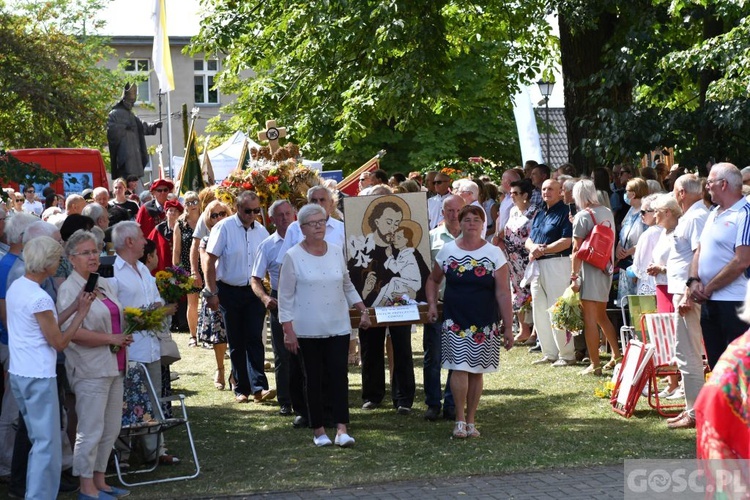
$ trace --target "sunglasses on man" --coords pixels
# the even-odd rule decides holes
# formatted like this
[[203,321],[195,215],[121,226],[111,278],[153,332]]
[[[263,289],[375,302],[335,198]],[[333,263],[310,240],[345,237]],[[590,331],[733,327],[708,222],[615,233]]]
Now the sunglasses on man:
[[242,210],[244,211],[243,212],[248,215],[252,214],[256,214],[256,215],[261,213],[261,208],[246,208]]

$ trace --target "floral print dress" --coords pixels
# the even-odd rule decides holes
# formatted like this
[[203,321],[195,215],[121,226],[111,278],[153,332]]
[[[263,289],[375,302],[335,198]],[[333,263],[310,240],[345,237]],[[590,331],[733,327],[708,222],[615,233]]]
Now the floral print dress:
[[487,243],[478,249],[470,251],[463,250],[454,242],[448,242],[437,254],[436,261],[443,269],[446,281],[443,306],[444,320],[442,327],[442,368],[478,373],[485,373],[497,371],[502,338],[499,327],[499,313],[495,296],[495,271],[507,263],[502,251],[497,247]]
[[509,219],[505,227],[504,238],[509,267],[514,312],[518,312],[525,304],[530,304],[531,295],[529,286],[521,287],[520,285],[529,262],[529,251],[524,247],[531,231],[532,222],[538,210],[535,205],[530,205],[523,214],[516,205],[511,209]]

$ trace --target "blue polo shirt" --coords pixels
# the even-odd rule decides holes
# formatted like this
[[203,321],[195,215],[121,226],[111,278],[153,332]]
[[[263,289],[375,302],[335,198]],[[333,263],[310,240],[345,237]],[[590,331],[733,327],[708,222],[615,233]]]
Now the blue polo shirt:
[[[572,238],[572,224],[569,219],[569,208],[562,200],[548,208],[545,202],[542,204],[542,208],[538,211],[533,221],[530,236],[531,241],[536,244],[545,244],[549,245],[562,238]],[[568,255],[572,252],[569,248],[560,253],[563,255]]]

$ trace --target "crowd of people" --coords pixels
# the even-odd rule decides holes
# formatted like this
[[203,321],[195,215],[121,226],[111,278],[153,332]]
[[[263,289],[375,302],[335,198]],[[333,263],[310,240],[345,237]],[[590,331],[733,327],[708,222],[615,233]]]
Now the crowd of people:
[[[105,473],[122,422],[123,388],[129,362],[143,362],[158,394],[170,391],[170,369],[162,361],[159,337],[140,332],[124,335],[124,308],[163,304],[154,276],[159,270],[178,265],[194,278],[197,289],[187,295],[182,308],[169,303],[174,327],[190,331],[189,346],[213,349],[217,368],[208,382],[221,391],[229,386],[237,403],[278,401],[280,415],[292,417],[294,427],[311,429],[315,446],[352,446],[356,441],[349,433],[348,365],[362,363],[362,410],[377,409],[386,397],[384,351],[388,353],[392,407],[398,414],[409,415],[417,398],[409,326],[372,326],[367,310],[378,294],[371,281],[378,270],[414,264],[414,221],[404,219],[397,204],[384,204],[368,215],[374,252],[362,276],[349,276],[342,207],[335,184],[310,187],[303,208],[281,199],[264,208],[256,193],[246,190],[229,203],[210,188],[176,197],[172,182],[160,178],[138,194],[139,178],[114,179],[111,192],[102,187],[64,198],[46,189],[39,200],[31,185],[17,193],[8,189],[8,207],[0,207],[0,358],[5,372],[0,427],[0,477],[9,480],[12,494],[41,498],[80,488],[80,499],[124,497],[128,491],[106,484]],[[619,165],[577,178],[571,164],[552,169],[531,161],[523,167],[505,171],[498,187],[489,178],[453,179],[443,171],[389,176],[381,170],[360,174],[359,196],[426,192],[430,253],[424,295],[428,309],[423,331],[425,420],[454,419],[453,437],[460,439],[480,436],[477,416],[485,374],[498,370],[501,348],[528,345],[534,365],[558,368],[579,365],[583,376],[600,375],[620,363],[623,350],[607,311],[628,295],[655,294],[659,311],[676,313],[676,363],[681,376],[671,378],[660,396],[685,400],[685,411],[667,421],[670,428],[692,428],[701,414],[699,395],[704,384],[702,354],[705,347],[709,367],[714,368],[727,347],[747,330],[746,316],[737,315],[745,299],[750,261],[750,208],[742,189],[750,190],[750,173],[727,163],[714,164],[705,178],[660,164],[656,168]],[[602,270],[580,259],[576,254],[597,224],[608,224],[617,235],[609,268]],[[580,293],[583,315],[582,336],[554,327],[549,310],[568,287]],[[168,465],[180,462],[155,435],[142,444],[150,457]],[[266,376],[264,333],[269,315],[275,389]],[[111,279],[102,277],[84,291],[104,255],[114,256]],[[609,346],[611,361],[601,364],[602,337]],[[358,323],[352,328],[349,309],[359,310]],[[270,235],[263,222],[264,215],[276,230]],[[326,433],[326,427],[336,429],[333,441]]]

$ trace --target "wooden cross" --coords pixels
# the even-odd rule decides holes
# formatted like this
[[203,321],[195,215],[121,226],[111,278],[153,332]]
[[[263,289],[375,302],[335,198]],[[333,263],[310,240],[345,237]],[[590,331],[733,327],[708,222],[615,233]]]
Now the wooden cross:
[[277,139],[286,137],[286,128],[282,127],[277,127],[275,120],[268,120],[266,123],[266,129],[258,132],[258,138],[262,141],[268,141],[270,149],[272,154],[276,152],[279,148],[279,143]]

